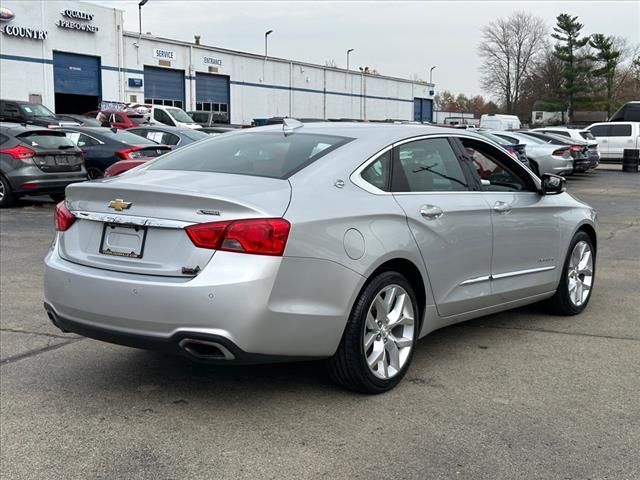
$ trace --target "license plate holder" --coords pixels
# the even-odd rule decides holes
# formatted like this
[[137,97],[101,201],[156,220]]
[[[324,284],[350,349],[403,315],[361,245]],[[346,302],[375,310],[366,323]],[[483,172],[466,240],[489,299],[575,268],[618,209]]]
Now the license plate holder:
[[147,232],[147,227],[143,226],[105,223],[103,227],[100,249],[100,254],[129,258],[142,258],[143,256]]

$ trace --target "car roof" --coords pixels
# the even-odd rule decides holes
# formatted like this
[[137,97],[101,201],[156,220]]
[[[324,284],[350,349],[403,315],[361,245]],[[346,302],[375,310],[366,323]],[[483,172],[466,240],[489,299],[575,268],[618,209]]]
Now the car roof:
[[28,104],[30,105],[35,103],[33,102],[26,101],[20,100],[2,99],[0,99],[1,102],[10,102],[20,104]]
[[0,122],[0,129],[12,134],[17,134],[29,131],[44,130],[56,130],[43,126],[27,124],[14,122]]
[[179,133],[192,131],[192,129],[185,127],[178,127],[161,125],[153,124],[146,124],[140,125],[127,130],[149,130],[164,131],[168,133]]

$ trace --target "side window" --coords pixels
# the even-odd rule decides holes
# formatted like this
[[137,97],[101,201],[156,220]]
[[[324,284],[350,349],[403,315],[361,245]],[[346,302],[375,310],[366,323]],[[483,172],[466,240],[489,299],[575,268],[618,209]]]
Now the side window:
[[391,149],[380,156],[372,163],[361,172],[362,179],[379,189],[383,191],[389,191],[390,170],[391,162]]
[[116,114],[114,115],[115,121],[115,122],[120,123],[125,123],[125,119],[120,115]]
[[464,191],[468,190],[468,184],[459,161],[448,140],[444,138],[435,138],[415,141],[401,145],[396,150],[396,158],[393,169],[392,192],[433,192]]
[[463,145],[467,154],[472,161],[477,173],[480,178],[482,191],[503,192],[507,192],[530,191],[534,190],[530,185],[531,182],[526,180],[517,173],[510,164],[513,163],[513,159],[506,159],[500,151],[485,143],[469,139],[460,139]]
[[80,134],[78,139],[77,144],[79,147],[88,146],[95,146],[100,144],[93,138],[89,136],[84,134]]
[[16,104],[14,104],[7,102],[2,102],[0,105],[0,115],[7,118],[19,118],[20,114],[19,110]]
[[610,126],[608,125],[597,125],[590,128],[591,134],[595,137],[606,137],[610,136]]
[[169,133],[164,133],[162,140],[160,143],[162,143],[166,145],[176,145],[180,142],[180,138],[176,135]]
[[611,134],[609,134],[613,137],[626,137],[631,136],[631,125],[618,125],[614,124],[610,126],[611,130]]
[[141,134],[148,139],[160,144],[163,143],[163,139],[164,137],[163,132],[150,130],[145,131]]
[[172,126],[174,125],[170,117],[167,113],[162,110],[158,109],[154,109],[154,119],[160,122],[161,123]]

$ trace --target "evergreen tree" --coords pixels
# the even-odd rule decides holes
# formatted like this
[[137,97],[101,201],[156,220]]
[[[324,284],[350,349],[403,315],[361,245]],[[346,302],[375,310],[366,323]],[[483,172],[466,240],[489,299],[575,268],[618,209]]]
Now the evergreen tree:
[[558,41],[554,48],[554,55],[564,64],[563,73],[563,83],[562,92],[567,100],[568,104],[568,112],[569,122],[571,121],[574,111],[574,106],[576,98],[587,92],[586,75],[590,69],[588,63],[589,57],[582,52],[589,41],[589,37],[581,37],[581,31],[584,25],[577,21],[578,16],[571,16],[567,14],[561,14],[556,18],[557,22],[552,37]]
[[593,70],[592,74],[603,79],[605,83],[605,104],[607,112],[607,117],[611,116],[612,104],[614,99],[616,70],[621,59],[622,52],[615,47],[615,39],[610,36],[608,37],[602,34],[594,34],[590,39],[589,44],[596,52],[594,59],[598,62],[598,67]]

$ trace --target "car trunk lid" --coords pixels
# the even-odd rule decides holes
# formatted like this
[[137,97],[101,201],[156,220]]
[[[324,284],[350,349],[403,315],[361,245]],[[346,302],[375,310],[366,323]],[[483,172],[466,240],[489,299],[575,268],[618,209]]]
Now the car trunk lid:
[[196,275],[209,261],[215,252],[209,249],[199,248],[192,243],[183,228],[191,224],[250,218],[271,218],[283,216],[289,204],[291,190],[288,180],[227,174],[143,169],[130,175],[97,181],[71,185],[67,190],[67,206],[77,217],[76,223],[60,237],[60,254],[66,260],[93,267],[132,273],[183,277]]

